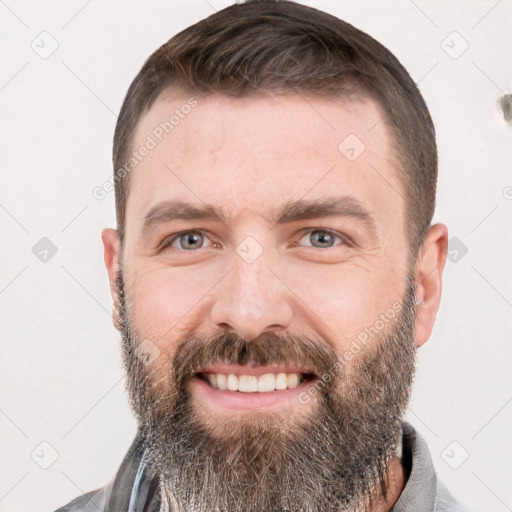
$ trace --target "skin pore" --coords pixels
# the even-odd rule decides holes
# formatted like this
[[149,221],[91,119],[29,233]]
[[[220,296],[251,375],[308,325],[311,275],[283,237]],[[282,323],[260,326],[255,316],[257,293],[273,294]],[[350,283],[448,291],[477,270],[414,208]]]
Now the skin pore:
[[[390,510],[405,486],[404,469],[395,455],[400,421],[410,392],[416,349],[429,339],[441,298],[443,269],[446,259],[447,229],[442,223],[432,226],[413,268],[408,266],[404,188],[393,165],[391,136],[377,104],[371,100],[350,101],[292,96],[233,98],[210,96],[197,98],[197,106],[151,149],[131,173],[122,251],[117,230],[105,229],[102,236],[114,307],[114,324],[121,332],[130,399],[139,423],[145,425],[154,466],[166,477],[166,488],[183,510],[206,510],[214,504],[229,506],[247,496],[239,510],[276,510],[285,503],[290,510],[309,510],[304,504],[315,504],[311,510]],[[263,393],[212,390],[194,371],[212,369],[221,362],[238,363],[235,374],[249,373],[259,367],[310,370],[314,377],[293,389]],[[139,121],[132,146],[139,149],[156,128],[189,100],[185,93],[168,89]],[[352,161],[338,147],[351,133],[364,145],[364,151]],[[155,356],[147,366],[137,358],[136,349],[145,342]],[[322,391],[303,404],[298,396],[320,379]],[[240,406],[229,405],[222,394],[240,394]],[[263,395],[281,397],[270,403],[255,403]],[[185,442],[194,453],[193,461],[182,450]],[[335,366],[328,384],[321,378]],[[191,206],[211,215],[191,214]],[[378,334],[363,338],[372,325]],[[424,304],[414,307],[414,296]],[[190,504],[183,497],[195,496]]]

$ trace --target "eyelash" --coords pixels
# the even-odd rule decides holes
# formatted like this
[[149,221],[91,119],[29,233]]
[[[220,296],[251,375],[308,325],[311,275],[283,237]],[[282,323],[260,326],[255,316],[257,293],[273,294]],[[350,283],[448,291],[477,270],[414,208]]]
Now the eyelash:
[[[333,246],[324,248],[320,247],[306,246],[304,247],[310,247],[314,249],[321,249],[325,252],[334,249],[339,246],[344,245],[352,247],[350,240],[345,236],[331,230],[322,228],[309,228],[304,233],[300,240],[307,235],[319,231],[317,232],[327,233],[341,240],[341,243]],[[200,233],[206,238],[208,238],[205,231],[199,229],[195,230],[188,230],[173,234],[165,238],[160,247],[161,252],[162,251],[168,248],[179,238],[184,235],[192,233]],[[181,252],[194,252],[198,250],[176,249]],[[298,242],[294,242],[292,247],[297,247]],[[198,248],[202,249],[203,247]]]

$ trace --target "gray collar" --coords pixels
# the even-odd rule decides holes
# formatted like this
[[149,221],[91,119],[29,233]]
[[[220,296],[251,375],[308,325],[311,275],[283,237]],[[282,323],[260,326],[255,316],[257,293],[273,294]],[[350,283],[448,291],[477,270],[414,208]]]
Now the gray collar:
[[410,473],[405,486],[397,502],[391,511],[396,512],[407,512],[411,511],[424,512],[432,512],[436,510],[437,490],[437,477],[429,450],[425,441],[408,422],[404,422],[402,426],[403,437],[402,438],[402,463]]

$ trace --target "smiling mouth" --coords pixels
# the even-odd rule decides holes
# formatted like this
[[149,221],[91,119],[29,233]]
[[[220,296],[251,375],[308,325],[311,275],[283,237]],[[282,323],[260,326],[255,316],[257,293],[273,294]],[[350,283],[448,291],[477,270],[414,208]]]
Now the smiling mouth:
[[277,391],[282,391],[295,388],[304,382],[312,381],[316,378],[312,373],[302,372],[267,371],[259,374],[238,372],[218,372],[206,371],[204,372],[197,372],[195,376],[208,384],[211,388],[223,391],[228,391],[242,393],[267,393]]
[[217,364],[197,369],[191,381],[190,393],[209,413],[224,415],[250,413],[260,410],[278,410],[301,405],[300,398],[318,378],[311,370],[297,365],[275,365],[259,366],[227,364]]

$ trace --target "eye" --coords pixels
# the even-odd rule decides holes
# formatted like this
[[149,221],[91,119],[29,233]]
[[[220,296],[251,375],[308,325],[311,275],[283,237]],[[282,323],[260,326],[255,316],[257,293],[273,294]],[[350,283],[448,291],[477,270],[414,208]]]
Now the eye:
[[210,240],[200,231],[194,230],[171,235],[165,239],[161,246],[161,250],[171,247],[179,250],[192,251],[206,247],[203,242]]
[[[161,245],[160,250],[171,248],[189,252],[211,246],[217,248],[220,244],[212,243],[206,235],[201,230],[191,230],[168,236]],[[318,249],[329,249],[339,245],[351,245],[348,239],[329,230],[320,229],[309,230],[298,242],[292,244],[296,246],[301,244]],[[340,243],[336,244],[337,239]]]
[[[305,240],[310,242],[312,244],[309,246],[316,248],[324,248],[328,249],[334,247],[337,245],[350,245],[348,240],[344,237],[338,235],[328,230],[320,229],[316,229],[314,230],[310,230],[307,234],[303,236],[299,242],[300,243]],[[337,238],[342,244],[334,244]],[[306,244],[307,247],[307,241]]]

